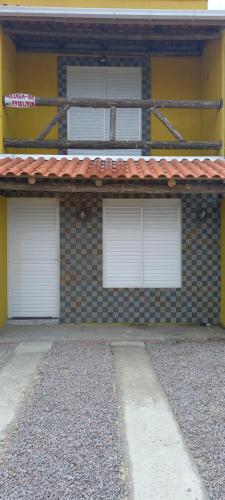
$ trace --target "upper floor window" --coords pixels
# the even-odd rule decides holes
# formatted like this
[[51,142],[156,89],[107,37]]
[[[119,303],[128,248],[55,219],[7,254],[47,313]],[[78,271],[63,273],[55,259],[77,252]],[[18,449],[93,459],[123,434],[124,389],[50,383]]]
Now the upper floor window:
[[[79,66],[67,66],[67,96],[81,98],[122,99],[142,99],[142,68],[138,67],[111,67]],[[109,109],[79,108],[71,108],[68,113],[67,131],[68,139],[73,140],[109,140]],[[118,109],[116,113],[116,140],[141,140],[142,136],[142,114],[140,109]],[[141,155],[141,150],[111,150],[76,150],[68,151],[69,154],[104,155],[128,156]]]

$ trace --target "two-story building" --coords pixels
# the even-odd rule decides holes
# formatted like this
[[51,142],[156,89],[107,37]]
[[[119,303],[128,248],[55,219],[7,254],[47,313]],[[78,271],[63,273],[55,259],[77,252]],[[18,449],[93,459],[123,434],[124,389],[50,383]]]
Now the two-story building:
[[9,0],[6,4],[0,3],[0,306],[0,323],[4,324],[7,319],[46,318],[74,323],[87,322],[225,324],[225,113],[224,108],[225,86],[225,11],[208,11],[206,0],[110,0],[108,4],[102,0],[29,0]]

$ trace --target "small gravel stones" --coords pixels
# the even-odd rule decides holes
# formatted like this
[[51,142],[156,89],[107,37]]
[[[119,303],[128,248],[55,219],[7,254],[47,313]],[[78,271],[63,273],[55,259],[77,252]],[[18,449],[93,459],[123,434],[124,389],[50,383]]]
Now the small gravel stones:
[[225,342],[208,342],[206,343],[184,343],[172,344],[166,343],[148,346],[148,349],[160,380],[166,392],[173,411],[184,434],[187,443],[194,457],[211,499],[216,500],[224,500],[225,496]]
[[113,387],[114,372],[109,346],[92,344],[59,343],[54,345],[41,370],[41,377],[32,394],[27,398],[25,406],[21,409],[16,429],[7,441],[5,454],[1,457],[0,472],[0,500],[32,500],[44,500],[49,499],[66,500],[91,499],[118,500],[126,497],[126,487],[122,479],[122,455],[115,395]]

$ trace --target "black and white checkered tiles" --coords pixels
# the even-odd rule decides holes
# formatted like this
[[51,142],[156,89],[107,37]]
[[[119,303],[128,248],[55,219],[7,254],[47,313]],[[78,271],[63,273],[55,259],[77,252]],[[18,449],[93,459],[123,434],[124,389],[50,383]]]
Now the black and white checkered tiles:
[[[115,322],[160,323],[168,322],[173,323],[199,323],[203,322],[218,323],[220,302],[220,215],[219,211],[220,201],[217,196],[184,195],[180,196],[182,200],[182,289],[104,289],[102,285],[103,264],[102,235],[102,195],[72,195],[68,194],[61,201],[60,217],[61,235],[61,320],[67,322],[105,322],[111,323]],[[81,209],[85,210],[87,217],[82,221],[79,216]],[[206,217],[202,220],[200,214],[206,210]]]

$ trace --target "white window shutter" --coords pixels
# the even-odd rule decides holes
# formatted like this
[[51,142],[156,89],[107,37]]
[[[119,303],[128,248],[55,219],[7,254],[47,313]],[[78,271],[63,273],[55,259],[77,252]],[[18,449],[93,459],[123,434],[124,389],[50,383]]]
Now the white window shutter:
[[131,287],[160,288],[174,288],[181,287],[181,200],[118,200],[104,200],[103,225],[103,282],[105,287],[116,287],[120,288]]
[[[67,97],[88,98],[129,99],[141,99],[142,93],[142,77],[141,68],[129,67],[99,67],[67,66]],[[71,108],[68,112],[68,116],[67,135],[69,140],[104,140],[109,139],[109,110],[103,109],[81,108]],[[116,138],[119,140],[140,140],[142,135],[142,115],[141,110],[135,109],[117,109],[116,132]],[[98,156],[103,155],[131,156],[141,154],[141,150],[69,150],[68,153],[75,154],[81,154]]]
[[[67,66],[67,93],[68,97],[79,98],[105,98],[105,69],[101,67]],[[67,134],[69,140],[105,140],[105,113],[104,109],[83,108],[72,108],[68,111]],[[101,155],[103,151],[89,150],[69,150],[67,154],[88,155]]]
[[[106,98],[111,99],[141,99],[142,95],[142,83],[141,68],[129,67],[111,67],[106,69]],[[116,114],[116,140],[141,140],[142,134],[142,113],[140,109],[130,109],[127,108],[123,109],[117,109]],[[141,155],[141,150],[134,150],[131,149],[127,150],[107,150],[107,154],[111,155],[124,156],[124,155],[129,156]],[[106,110],[107,117],[106,120],[106,132],[107,140],[109,137],[109,110]]]
[[145,200],[143,203],[143,235],[144,287],[163,288],[181,287],[181,233],[180,229],[181,223],[181,205],[180,200]]
[[142,278],[141,237],[141,228],[140,224],[141,210],[141,206],[139,201],[127,200],[116,200],[104,200],[104,223],[103,272],[104,287],[139,287]]

